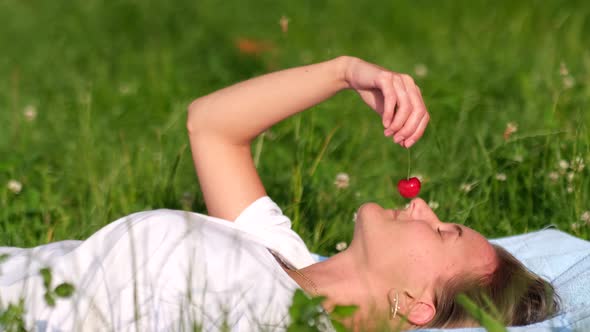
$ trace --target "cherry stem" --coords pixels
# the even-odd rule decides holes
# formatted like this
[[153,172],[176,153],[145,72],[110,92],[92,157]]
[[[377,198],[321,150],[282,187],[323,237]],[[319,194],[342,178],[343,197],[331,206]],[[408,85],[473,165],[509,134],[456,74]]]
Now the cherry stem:
[[410,150],[411,149],[407,148],[408,161],[408,165],[407,180],[411,179],[410,178],[410,171],[411,157]]

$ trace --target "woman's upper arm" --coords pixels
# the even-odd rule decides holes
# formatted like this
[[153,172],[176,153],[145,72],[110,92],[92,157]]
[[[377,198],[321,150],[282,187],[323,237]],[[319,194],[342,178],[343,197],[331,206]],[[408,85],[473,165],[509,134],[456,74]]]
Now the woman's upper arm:
[[222,137],[210,133],[189,132],[193,160],[209,215],[231,221],[235,220],[245,208],[257,199],[267,195],[253,162],[249,144],[237,144],[225,141]]
[[249,204],[266,194],[251,157],[250,144],[258,135],[275,124],[291,116],[309,108],[349,87],[345,79],[346,68],[349,62],[347,56],[315,64],[293,68],[267,74],[238,83],[201,97],[191,103],[187,120],[194,162],[208,210],[210,215],[233,221]]

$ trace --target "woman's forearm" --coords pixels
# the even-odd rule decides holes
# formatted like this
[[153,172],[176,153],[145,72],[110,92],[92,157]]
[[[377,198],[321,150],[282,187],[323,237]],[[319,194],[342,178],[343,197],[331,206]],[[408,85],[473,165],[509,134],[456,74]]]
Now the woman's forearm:
[[353,59],[349,57],[340,57],[324,62],[285,70],[268,74],[239,83],[196,99],[189,107],[189,113],[187,125],[190,135],[205,135],[220,138],[229,143],[242,145],[247,144],[259,134],[271,126],[290,116],[309,108],[327,99],[348,86],[345,76],[347,64]]

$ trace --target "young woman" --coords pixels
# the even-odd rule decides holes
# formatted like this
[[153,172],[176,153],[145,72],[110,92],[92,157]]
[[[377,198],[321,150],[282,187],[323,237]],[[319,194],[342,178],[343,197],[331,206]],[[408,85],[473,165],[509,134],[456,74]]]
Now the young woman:
[[[272,253],[293,280],[310,294],[327,296],[324,306],[328,311],[336,304],[355,304],[360,307],[354,319],[357,325],[370,326],[380,312],[403,317],[413,326],[463,326],[475,324],[454,301],[455,295],[462,292],[477,294],[480,303],[484,303],[480,296],[487,296],[497,304],[506,324],[528,324],[551,315],[556,309],[551,285],[530,273],[510,255],[500,248],[492,245],[480,234],[465,226],[441,222],[424,201],[416,198],[405,211],[387,210],[371,202],[359,207],[354,237],[348,249],[324,262],[314,264],[310,259],[300,263],[297,257],[287,257],[279,252]],[[395,142],[409,149],[421,137],[430,119],[419,89],[410,76],[393,72],[353,57],[340,57],[330,61],[274,73],[240,83],[195,100],[189,107],[188,126],[194,160],[209,214],[227,220],[234,220],[246,207],[266,195],[251,158],[250,143],[256,136],[277,122],[306,109],[345,89],[354,89],[366,103],[381,116],[385,136],[392,137]]]
[[[259,134],[271,126],[328,98],[345,89],[354,89],[366,103],[381,116],[385,135],[408,149],[420,139],[430,119],[418,88],[409,76],[393,72],[353,57],[340,57],[321,63],[277,72],[242,82],[200,98],[191,103],[187,123],[194,162],[209,214],[164,210],[140,212],[113,222],[85,241],[66,241],[31,249],[4,248],[0,251],[10,255],[0,276],[0,293],[4,304],[24,299],[27,326],[50,330],[188,330],[195,326],[213,331],[226,327],[236,331],[283,330],[289,324],[288,311],[294,290],[300,288],[312,296],[326,296],[323,307],[328,313],[336,305],[358,305],[357,313],[344,323],[356,329],[369,329],[384,321],[394,327],[452,327],[477,325],[456,301],[456,294],[465,293],[483,307],[493,303],[503,324],[524,325],[545,319],[557,311],[557,302],[551,285],[529,271],[502,248],[492,245],[479,233],[462,225],[441,222],[424,201],[415,198],[406,210],[388,210],[369,202],[359,208],[352,242],[346,250],[322,262],[316,262],[299,236],[291,230],[290,221],[267,195],[251,158],[250,143]],[[38,269],[51,266],[53,279],[49,288],[66,280],[77,286],[72,298],[57,300],[55,306],[49,306],[44,299],[48,287],[43,285]]]

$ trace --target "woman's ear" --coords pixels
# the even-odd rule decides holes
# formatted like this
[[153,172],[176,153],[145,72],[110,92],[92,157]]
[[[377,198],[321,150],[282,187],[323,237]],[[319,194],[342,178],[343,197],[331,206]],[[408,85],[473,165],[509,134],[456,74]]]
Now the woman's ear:
[[[390,303],[392,306],[391,310],[393,311],[397,311],[397,315],[404,317],[408,322],[414,325],[421,326],[428,324],[434,317],[436,313],[435,307],[431,298],[426,296],[418,298],[411,296],[408,292],[404,291],[401,292],[396,295],[393,289],[388,295]],[[395,310],[395,302],[397,302],[398,308]],[[397,296],[397,301],[395,299]]]
[[433,304],[431,303],[419,301],[415,301],[408,309],[408,311],[404,314],[409,322],[415,325],[422,326],[427,324],[434,318],[436,311]]

